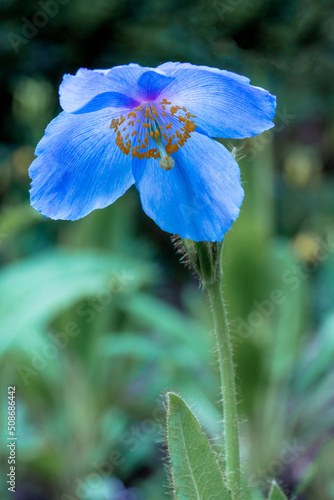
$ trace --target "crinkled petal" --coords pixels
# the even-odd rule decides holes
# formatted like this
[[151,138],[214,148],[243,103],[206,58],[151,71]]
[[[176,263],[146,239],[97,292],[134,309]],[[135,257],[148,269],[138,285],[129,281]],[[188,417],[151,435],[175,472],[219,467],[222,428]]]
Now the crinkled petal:
[[135,83],[116,77],[116,71],[113,79],[107,77],[110,70],[106,73],[101,71],[91,70],[82,68],[74,75],[65,74],[62,82],[59,88],[60,103],[64,111],[69,113],[88,112],[94,111],[106,107],[111,107],[120,108],[136,106],[138,103],[134,95],[129,94],[129,85]]
[[161,93],[174,79],[174,78],[163,75],[155,71],[146,71],[139,77],[138,82],[138,86],[141,92],[141,96],[143,100],[149,101],[157,99]]
[[172,76],[174,75],[174,73],[181,69],[196,69],[209,71],[217,74],[222,76],[226,76],[237,80],[244,83],[250,83],[250,79],[247,77],[229,71],[203,65],[194,65],[190,63],[170,62],[166,62],[157,67],[157,70],[161,71],[167,75]]
[[161,72],[149,68],[145,68],[135,64],[131,64],[126,66],[118,66],[108,70],[90,70],[83,68],[79,69],[76,75],[65,74],[59,89],[60,103],[64,111],[71,113],[84,113],[91,112],[108,107],[119,109],[119,114],[139,105],[145,100],[155,99],[166,86],[175,79],[165,75]]
[[168,75],[176,79],[162,92],[161,97],[170,100],[174,105],[185,106],[190,113],[196,115],[195,122],[203,131],[212,137],[239,138],[250,137],[258,134],[273,127],[272,121],[275,114],[276,98],[264,89],[250,85],[248,79],[230,72],[203,66],[197,67],[187,63],[166,63],[156,68]]
[[175,165],[170,171],[163,170],[159,165],[159,160],[150,159],[146,160],[133,160],[133,173],[144,211],[165,231],[178,234],[183,238],[192,239],[196,241],[221,241],[233,222],[238,216],[243,197],[243,191],[240,179],[240,173],[238,165],[230,153],[221,144],[210,138],[195,132],[184,146],[177,152],[173,154]]
[[122,195],[134,183],[130,158],[122,153],[116,145],[114,133],[110,129],[110,110],[102,110],[97,112],[76,115],[63,112],[48,125],[44,136],[37,146],[35,153],[38,157],[33,162],[29,170],[29,174],[32,180],[31,189],[31,205],[41,213],[53,219],[66,219],[75,220],[83,217],[95,209],[105,207],[113,202]]

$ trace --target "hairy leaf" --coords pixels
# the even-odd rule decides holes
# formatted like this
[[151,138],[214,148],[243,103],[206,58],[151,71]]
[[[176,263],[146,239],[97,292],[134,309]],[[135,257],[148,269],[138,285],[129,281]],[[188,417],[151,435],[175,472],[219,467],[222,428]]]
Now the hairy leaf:
[[177,500],[232,500],[231,494],[226,486],[220,469],[217,462],[217,458],[194,415],[180,397],[173,393],[168,393],[168,409],[167,426],[168,446],[175,491],[175,496]]
[[273,481],[270,492],[268,500],[287,500],[287,498],[283,492],[281,490],[275,481]]

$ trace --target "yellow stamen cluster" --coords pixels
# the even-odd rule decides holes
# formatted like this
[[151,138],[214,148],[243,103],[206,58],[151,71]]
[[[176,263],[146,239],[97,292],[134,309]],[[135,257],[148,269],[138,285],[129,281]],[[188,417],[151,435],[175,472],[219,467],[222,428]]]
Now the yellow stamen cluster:
[[[170,116],[173,117],[181,110],[185,113],[185,117],[179,114],[178,117],[178,122],[182,125],[179,130],[174,127],[174,132],[171,136],[171,132],[161,132],[166,142],[165,147],[166,154],[170,155],[179,150],[179,147],[183,146],[190,136],[191,133],[195,130],[196,126],[190,118],[196,118],[196,116],[189,113],[185,107],[181,107],[177,105],[170,107]],[[164,98],[160,104],[163,110],[166,105],[170,105],[172,104],[165,99]],[[170,123],[165,125],[165,130],[170,130],[172,127],[172,122],[168,122]]]
[[[118,118],[112,120],[110,127],[116,134],[116,143],[122,152],[127,155],[131,153],[133,157],[144,158],[160,158],[160,167],[170,170],[174,164],[174,160],[167,158],[185,144],[191,133],[195,130],[196,126],[192,119],[196,117],[188,112],[185,107],[175,106],[165,99],[155,105],[149,103],[140,105],[128,113],[126,117],[122,115]],[[158,147],[149,147],[150,139],[154,141]],[[181,115],[182,111],[185,116]]]

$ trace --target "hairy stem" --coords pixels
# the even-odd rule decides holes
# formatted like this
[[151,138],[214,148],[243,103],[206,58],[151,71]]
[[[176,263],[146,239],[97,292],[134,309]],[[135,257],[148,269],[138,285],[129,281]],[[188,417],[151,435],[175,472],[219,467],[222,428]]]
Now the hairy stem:
[[232,493],[233,500],[240,500],[240,463],[239,440],[239,434],[235,380],[234,371],[231,342],[223,299],[221,285],[221,278],[213,283],[206,285],[210,300],[214,322],[214,326],[217,348],[221,381],[221,388],[223,404],[223,411],[225,438],[226,468],[227,472],[227,484]]

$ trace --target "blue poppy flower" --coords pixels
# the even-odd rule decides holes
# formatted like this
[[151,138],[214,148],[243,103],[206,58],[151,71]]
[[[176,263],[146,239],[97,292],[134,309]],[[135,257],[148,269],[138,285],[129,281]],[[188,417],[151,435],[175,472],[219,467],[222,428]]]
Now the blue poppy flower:
[[143,209],[163,230],[197,241],[221,241],[233,222],[238,216],[243,197],[239,167],[232,155],[212,137],[235,138],[251,137],[273,127],[276,99],[264,89],[250,85],[248,78],[223,70],[202,66],[169,62],[155,68],[141,67],[135,63],[106,70],[80,69],[75,76],[65,75],[60,88],[60,103],[64,111],[50,123],[36,149],[36,157],[29,170],[31,180],[31,205],[49,218],[77,220],[96,209],[105,207],[124,194],[134,183],[139,192]]

